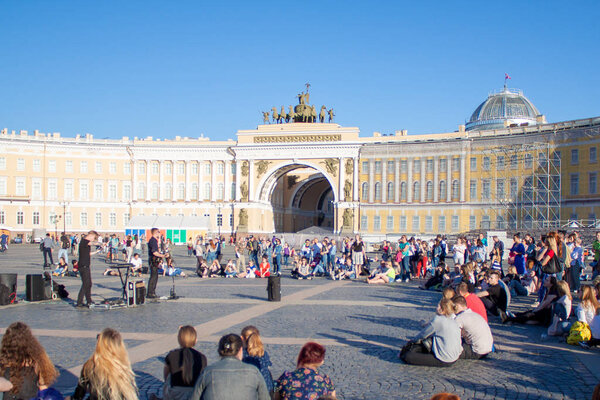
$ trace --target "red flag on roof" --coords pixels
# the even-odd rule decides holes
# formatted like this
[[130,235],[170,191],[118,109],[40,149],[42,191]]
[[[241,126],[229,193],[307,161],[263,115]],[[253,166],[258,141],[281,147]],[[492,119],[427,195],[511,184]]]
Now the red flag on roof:
[[505,74],[505,81],[507,79],[511,79],[511,78],[506,72]]

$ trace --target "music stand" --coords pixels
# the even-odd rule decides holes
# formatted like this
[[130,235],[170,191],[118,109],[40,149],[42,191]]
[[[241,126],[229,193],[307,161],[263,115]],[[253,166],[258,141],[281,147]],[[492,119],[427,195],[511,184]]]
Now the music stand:
[[[116,263],[109,265],[109,268],[118,270],[119,277],[122,285],[122,298],[125,303],[127,300],[127,289],[128,279],[130,275],[130,269],[134,266],[130,263]],[[125,276],[123,276],[122,270],[125,269]]]

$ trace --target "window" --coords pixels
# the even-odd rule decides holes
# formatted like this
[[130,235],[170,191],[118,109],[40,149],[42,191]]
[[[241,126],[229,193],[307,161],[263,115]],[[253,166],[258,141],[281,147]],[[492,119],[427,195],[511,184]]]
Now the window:
[[420,219],[418,215],[416,215],[412,217],[412,231],[416,233],[420,232]]
[[217,200],[223,200],[224,198],[224,187],[223,183],[218,183],[217,186]]
[[524,168],[527,169],[531,169],[533,166],[533,159],[531,154],[530,153],[526,153],[524,156]]
[[16,217],[16,221],[17,225],[23,225],[24,223],[24,213],[22,211],[18,211]]
[[426,216],[425,219],[425,231],[428,232],[432,232],[433,230],[433,217],[431,216]]
[[471,230],[475,230],[477,228],[476,221],[476,217],[475,215],[471,215],[469,218],[469,229]]
[[41,198],[41,181],[36,179],[37,180],[33,180],[32,185],[32,197],[35,199],[37,199]]
[[0,177],[0,195],[6,195],[7,193],[7,178],[5,177]]
[[112,227],[116,227],[116,213],[110,213],[109,216],[109,225]]
[[469,191],[470,201],[477,201],[477,180],[472,180],[474,179],[470,180]]
[[[191,174],[194,175],[198,175],[198,163],[192,163],[191,166]],[[235,169],[234,170],[235,172]]]
[[510,183],[510,201],[514,201],[513,202],[517,200],[518,192],[518,182],[516,178],[511,178]]
[[545,168],[547,165],[547,158],[546,153],[541,152],[539,153],[538,154],[538,168]]
[[172,198],[172,184],[168,182],[167,182],[164,187],[164,193],[163,198],[166,200],[171,200]]
[[82,212],[80,215],[80,225],[85,228],[88,224],[88,219],[87,212]]
[[446,181],[442,180],[439,184],[439,201],[445,201],[447,197],[447,188]]
[[470,170],[472,171],[476,171],[477,167],[477,158],[475,157],[471,157],[470,160]]
[[104,197],[103,194],[103,184],[100,182],[96,182],[94,185],[94,200],[102,201]]
[[459,216],[457,215],[453,215],[451,218],[451,228],[453,232],[455,232],[459,231],[460,227],[459,220]]
[[153,200],[155,200],[159,199],[159,186],[157,182],[153,182],[151,188],[151,197],[149,197]]
[[40,223],[40,213],[38,211],[34,211],[32,215],[32,224],[35,225],[39,225]]
[[407,160],[402,160],[401,159],[400,164],[401,173],[407,173]]
[[96,227],[98,227],[102,226],[102,214],[99,212],[98,211],[95,215],[95,223]]
[[380,161],[375,161],[375,173],[377,174],[381,174],[382,170],[382,162]]
[[394,161],[388,161],[387,164],[387,173],[390,174],[395,174],[395,165]]
[[185,198],[185,185],[184,183],[180,183],[178,184],[177,195],[177,199],[180,200],[184,200]]
[[579,193],[579,174],[577,173],[573,173],[575,174],[570,174],[570,194],[573,195],[578,195]]
[[57,172],[56,171],[56,160],[49,160],[48,163],[48,172],[53,173]]
[[362,173],[364,174],[368,174],[369,172],[369,163],[367,161],[363,161],[362,164]]
[[419,181],[415,181],[413,185],[413,200],[414,202],[418,202],[420,199],[420,185]]
[[588,186],[589,195],[590,194],[597,194],[597,172],[591,172],[593,173],[589,173]]
[[481,225],[481,229],[490,229],[490,216],[488,215],[483,215],[482,218]]
[[141,182],[139,182],[138,185],[138,199],[145,199],[146,195],[146,188],[145,183]]
[[73,161],[71,160],[66,160],[65,163],[65,173],[72,173],[74,172],[73,165]]
[[112,174],[116,174],[117,172],[117,163],[115,162],[110,162],[109,165],[109,173]]
[[88,200],[89,186],[87,182],[88,181],[80,181],[79,186],[79,196],[80,200]]
[[172,175],[173,171],[173,168],[172,163],[168,162],[167,162],[165,163],[164,164],[164,171],[166,175]]
[[49,200],[56,200],[57,198],[57,181],[54,179],[48,181],[48,196],[47,196]]
[[184,175],[185,173],[185,163],[181,162],[177,164],[177,174],[180,175]]
[[399,231],[402,232],[406,232],[407,230],[407,217],[405,216],[400,216],[399,221]]
[[211,196],[211,184],[209,183],[205,183],[204,188],[204,200],[210,200]]
[[25,196],[26,194],[25,186],[26,186],[25,178],[23,177],[17,177],[16,180],[15,184],[16,188],[16,195],[19,196]]
[[420,172],[421,162],[418,158],[417,160],[414,160],[413,165],[413,170],[415,173],[419,173]]
[[5,170],[6,168],[6,158],[4,157],[0,157],[0,170]]
[[439,166],[441,171],[447,171],[447,159],[444,158],[439,160]]
[[21,158],[18,158],[17,161],[17,171],[24,171],[25,169],[25,159]]
[[369,187],[367,182],[364,182],[362,185],[362,193],[361,200],[364,201],[368,201],[369,191]]
[[445,232],[446,230],[446,217],[442,215],[438,217],[438,231],[441,232]]
[[368,218],[366,215],[362,215],[360,221],[360,229],[363,230],[367,230],[368,228]]
[[501,155],[498,155],[496,161],[496,166],[497,170],[504,170],[505,166],[505,157]]
[[127,176],[131,174],[131,166],[130,162],[125,162],[123,165],[123,171],[125,176]]
[[235,200],[236,196],[236,185],[234,181],[232,184],[231,182],[231,187],[230,198],[233,200]]
[[373,230],[376,231],[380,231],[381,229],[381,220],[380,216],[375,215],[373,221]]
[[575,165],[579,164],[579,153],[578,149],[572,149],[571,152],[571,165]]
[[72,225],[72,216],[71,212],[66,212],[64,218],[65,218],[64,221],[65,225],[68,226]]
[[400,189],[400,200],[402,201],[406,201],[407,199],[407,191],[406,182],[401,182]]
[[389,233],[389,231],[393,231],[394,227],[394,218],[392,215],[388,215],[386,221],[386,229]]
[[460,158],[453,158],[452,161],[452,170],[454,171],[458,171],[460,168]]
[[452,200],[454,201],[458,201],[459,199],[459,188],[460,188],[458,180],[454,180],[452,183]]
[[205,166],[205,175],[210,175],[211,173],[211,165],[210,163],[206,163]]
[[596,163],[597,161],[597,149],[594,145],[594,147],[590,147],[589,152],[589,162],[592,163]]
[[40,172],[41,168],[41,163],[39,159],[34,159],[33,162],[33,171],[36,172]]
[[375,201],[381,201],[381,184],[380,182],[376,182],[374,186],[375,193]]
[[191,199],[193,200],[197,200],[198,198],[198,184],[196,183],[192,183],[191,186]]
[[490,170],[490,157],[485,156],[484,158],[483,156],[482,166],[482,170],[486,171]]
[[137,163],[138,167],[138,174],[143,175],[146,173],[146,166],[145,162],[142,161]]
[[151,165],[151,173],[155,175],[158,175],[160,172],[160,166],[158,162],[152,162]]
[[395,197],[394,192],[394,183],[392,182],[388,182],[387,187],[387,197],[386,195],[387,201],[394,201]]
[[100,161],[96,161],[95,164],[95,173],[97,174],[101,174],[102,172],[102,163]]
[[130,201],[131,199],[131,184],[128,182],[124,182],[123,185],[123,200],[126,201]]
[[518,166],[518,162],[517,155],[514,154],[510,156],[510,167],[512,170],[516,170]]
[[426,162],[426,171],[429,172],[433,172],[433,164],[434,160],[432,159],[427,159]]
[[109,200],[112,201],[116,201],[117,199],[117,185],[116,183],[113,183],[109,184]]
[[426,185],[426,200],[428,201],[432,201],[433,199],[433,185],[432,181],[428,181]]
[[229,217],[229,226],[233,226],[234,222],[233,219],[234,215],[232,214],[230,214]]
[[129,213],[124,213],[123,216],[123,222],[124,226],[127,226],[130,220],[130,218],[131,218]]
[[87,173],[88,171],[88,162],[86,161],[81,161],[80,164],[80,173]]
[[496,181],[496,197],[499,199],[504,199],[505,195],[505,181],[501,179],[500,179]]
[[71,180],[66,180],[64,183],[64,196],[65,200],[70,200],[74,198],[74,194],[73,181]]
[[489,179],[484,179],[482,182],[482,200],[485,201],[486,201],[490,200],[491,196],[491,183]]

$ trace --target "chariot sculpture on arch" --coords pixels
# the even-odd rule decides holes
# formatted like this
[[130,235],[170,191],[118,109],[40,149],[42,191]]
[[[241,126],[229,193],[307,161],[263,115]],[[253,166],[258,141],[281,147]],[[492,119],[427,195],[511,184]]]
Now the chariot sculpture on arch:
[[333,122],[334,115],[333,108],[329,109],[323,104],[318,112],[316,106],[310,104],[310,92],[309,94],[310,83],[305,83],[306,90],[296,95],[299,103],[295,106],[289,105],[287,113],[284,105],[278,111],[278,107],[272,107],[270,111],[262,111],[263,119],[263,124],[304,123],[324,123],[327,117],[329,123]]

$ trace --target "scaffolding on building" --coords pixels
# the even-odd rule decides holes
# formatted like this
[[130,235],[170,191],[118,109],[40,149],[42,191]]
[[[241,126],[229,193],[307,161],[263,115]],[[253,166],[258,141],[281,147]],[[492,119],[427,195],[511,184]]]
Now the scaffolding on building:
[[520,230],[555,229],[561,227],[561,161],[559,153],[555,152],[550,143],[531,143],[527,144],[494,147],[485,149],[483,153],[482,168],[484,172],[482,183],[482,200],[490,205],[489,213],[481,220],[481,229]]

